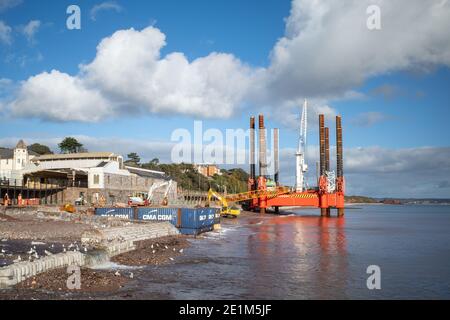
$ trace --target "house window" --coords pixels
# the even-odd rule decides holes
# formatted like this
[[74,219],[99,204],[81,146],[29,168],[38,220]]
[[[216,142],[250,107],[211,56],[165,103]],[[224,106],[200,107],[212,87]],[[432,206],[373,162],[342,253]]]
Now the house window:
[[100,175],[96,174],[94,176],[94,184],[98,185],[99,183],[99,176]]

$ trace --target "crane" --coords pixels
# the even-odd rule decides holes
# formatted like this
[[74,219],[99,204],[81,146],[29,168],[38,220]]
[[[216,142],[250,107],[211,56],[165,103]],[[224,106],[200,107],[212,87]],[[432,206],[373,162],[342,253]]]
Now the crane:
[[173,184],[173,180],[168,180],[170,181],[165,181],[161,182],[153,183],[149,190],[147,198],[147,202],[151,205],[153,200],[153,194],[155,190],[163,187],[166,186],[166,189],[164,193],[163,202],[162,204],[164,205],[168,205],[168,194],[171,189]]
[[308,169],[305,158],[306,157],[307,119],[307,101],[305,98],[302,110],[300,125],[300,129],[298,149],[296,153],[296,184],[295,186],[296,192],[304,192],[307,188],[305,176]]
[[145,200],[141,197],[135,196],[130,196],[128,200],[128,205],[133,206],[147,206],[152,204],[154,191],[165,186],[166,186],[166,189],[164,193],[163,200],[161,204],[164,206],[168,206],[168,194],[172,188],[173,184],[173,180],[169,180],[167,181],[157,182],[153,183],[149,189],[147,197]]

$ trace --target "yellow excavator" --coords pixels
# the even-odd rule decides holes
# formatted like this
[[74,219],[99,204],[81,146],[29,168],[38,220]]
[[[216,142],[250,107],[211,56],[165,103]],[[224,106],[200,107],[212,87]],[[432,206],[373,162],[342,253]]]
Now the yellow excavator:
[[229,208],[228,202],[225,197],[222,196],[211,189],[208,191],[207,206],[210,206],[210,202],[211,203],[214,197],[216,199],[220,202],[221,206],[221,216],[226,217],[236,218],[240,215],[241,211],[240,209],[234,206],[230,207]]

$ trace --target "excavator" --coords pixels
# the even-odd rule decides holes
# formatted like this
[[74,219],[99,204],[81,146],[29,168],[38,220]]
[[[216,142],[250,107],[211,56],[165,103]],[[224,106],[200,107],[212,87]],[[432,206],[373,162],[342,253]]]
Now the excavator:
[[217,199],[220,202],[221,206],[221,216],[225,217],[236,218],[240,215],[241,211],[241,210],[236,207],[229,207],[228,202],[225,197],[222,196],[211,189],[208,191],[207,206],[210,206],[210,202],[211,203],[213,198]]
[[168,180],[170,181],[157,182],[152,184],[150,188],[147,196],[145,200],[140,197],[129,197],[128,205],[133,206],[148,206],[153,204],[153,197],[154,191],[158,189],[166,186],[166,188],[161,205],[166,206],[169,204],[168,201],[168,193],[169,193],[173,186],[173,180]]
[[153,204],[153,194],[156,189],[166,186],[166,190],[165,190],[163,199],[162,203],[163,207],[168,205],[168,194],[172,188],[173,184],[173,180],[168,180],[170,181],[166,181],[152,184],[152,186],[150,187],[147,199],[148,206]]

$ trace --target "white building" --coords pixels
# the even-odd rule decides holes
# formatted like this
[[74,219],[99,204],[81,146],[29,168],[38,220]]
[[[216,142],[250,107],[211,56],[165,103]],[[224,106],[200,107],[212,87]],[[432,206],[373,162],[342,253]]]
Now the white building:
[[17,180],[18,183],[21,183],[24,169],[30,162],[34,158],[39,155],[37,153],[28,150],[26,145],[23,140],[20,140],[14,149],[0,148],[0,180],[8,179],[11,180]]
[[[43,155],[35,157],[22,170],[27,186],[31,188],[43,188],[59,186],[73,188],[77,188],[75,198],[79,193],[90,198],[97,198],[102,194],[108,203],[121,202],[125,202],[128,196],[139,194],[144,194],[156,182],[166,181],[169,179],[164,172],[155,171],[125,166],[123,161],[123,157],[114,153],[108,152],[92,152],[88,153],[60,154]],[[172,199],[176,199],[176,184],[173,193],[170,195]],[[70,199],[70,195],[66,195],[66,199]]]

